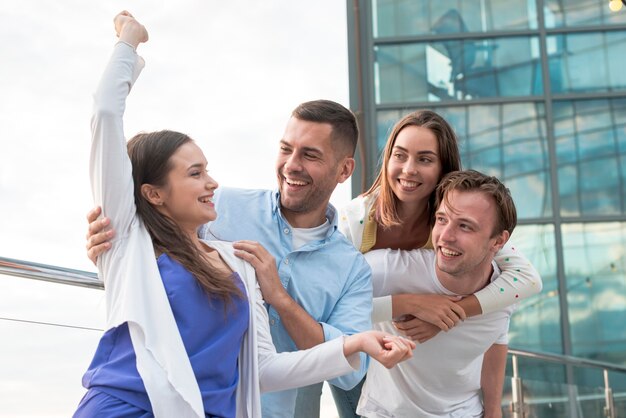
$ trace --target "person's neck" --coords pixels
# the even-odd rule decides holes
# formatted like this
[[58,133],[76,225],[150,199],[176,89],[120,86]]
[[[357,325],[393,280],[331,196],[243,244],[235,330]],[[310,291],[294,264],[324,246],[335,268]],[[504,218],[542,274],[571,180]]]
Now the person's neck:
[[484,288],[491,282],[491,278],[494,272],[491,260],[488,264],[479,267],[469,272],[457,275],[451,275],[440,270],[436,264],[435,271],[440,282],[447,290],[459,295],[470,295]]
[[182,228],[184,233],[198,249],[202,251],[206,251],[207,247],[203,245],[198,235],[198,228],[201,226],[195,227],[197,228],[192,227],[186,228]]
[[305,213],[301,212],[296,212],[290,211],[284,208],[281,208],[282,215],[293,228],[314,228],[320,226],[326,222],[326,213],[325,209],[308,212]]
[[404,228],[411,229],[417,226],[429,225],[430,217],[428,200],[423,202],[405,203],[400,202],[398,206],[398,215]]

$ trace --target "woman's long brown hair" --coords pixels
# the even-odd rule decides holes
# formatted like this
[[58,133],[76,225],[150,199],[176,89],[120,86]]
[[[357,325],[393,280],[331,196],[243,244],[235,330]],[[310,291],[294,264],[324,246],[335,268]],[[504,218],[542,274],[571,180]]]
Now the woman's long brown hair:
[[231,275],[215,268],[191,240],[172,219],[160,213],[141,193],[141,185],[146,184],[157,186],[164,186],[167,180],[167,176],[173,167],[170,158],[181,146],[192,141],[187,135],[174,131],[164,130],[150,133],[140,133],[134,136],[127,144],[128,152],[132,166],[134,186],[134,195],[137,212],[151,236],[154,247],[157,254],[165,253],[178,262],[192,274],[210,297],[218,297],[228,304],[231,300],[233,295],[241,296],[241,292],[232,279]]
[[[388,180],[387,173],[388,166],[398,134],[407,126],[416,126],[426,128],[433,132],[437,140],[439,157],[441,164],[441,172],[439,180],[451,171],[457,171],[461,169],[461,162],[456,133],[445,119],[433,111],[427,110],[418,110],[404,116],[394,125],[388,138],[382,154],[382,165],[378,175],[371,187],[363,195],[378,193],[377,199],[374,205],[376,223],[384,227],[399,226],[402,222],[398,215],[398,200],[394,193]],[[435,189],[429,198],[429,218],[432,223],[435,207],[434,203],[435,197]]]

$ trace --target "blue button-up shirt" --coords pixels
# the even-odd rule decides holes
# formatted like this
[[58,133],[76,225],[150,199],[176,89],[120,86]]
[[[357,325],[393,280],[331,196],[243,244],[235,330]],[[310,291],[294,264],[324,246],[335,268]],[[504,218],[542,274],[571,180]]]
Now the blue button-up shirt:
[[[337,229],[337,213],[333,205],[328,206],[326,214],[331,226],[323,240],[308,243],[294,251],[292,243],[292,228],[281,214],[278,191],[219,188],[215,194],[214,201],[218,216],[216,220],[204,226],[200,231],[201,238],[229,241],[251,240],[260,242],[275,258],[280,279],[287,292],[308,314],[321,324],[326,340],[371,329],[372,289],[370,268],[364,258]],[[296,390],[263,395],[263,409],[271,416],[292,416],[295,404]],[[278,352],[296,351],[297,347],[282,324],[280,315],[269,305],[268,310],[272,338]],[[361,355],[361,370],[329,381],[342,389],[350,389],[361,380],[367,370],[367,356]]]

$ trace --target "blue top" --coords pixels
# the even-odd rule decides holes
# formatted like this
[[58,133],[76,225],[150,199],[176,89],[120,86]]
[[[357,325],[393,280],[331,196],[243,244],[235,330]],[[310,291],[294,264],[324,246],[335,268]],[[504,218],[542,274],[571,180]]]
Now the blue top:
[[[278,191],[218,188],[214,197],[218,218],[200,229],[200,238],[228,241],[245,240],[259,241],[275,258],[281,282],[291,297],[323,327],[326,342],[341,335],[347,335],[371,329],[372,291],[370,268],[364,258],[337,229],[337,213],[333,205],[328,206],[326,215],[331,226],[323,240],[309,243],[294,251],[292,244],[292,228],[281,214]],[[272,340],[278,352],[296,351],[297,347],[282,324],[279,314],[269,305],[268,310]],[[267,410],[270,404],[284,411],[293,411],[296,391],[292,390],[263,395],[263,415],[280,416],[280,412]],[[329,381],[334,385],[346,389],[354,387],[363,377],[367,368],[367,355],[361,354],[361,370]]]
[[[166,254],[162,254],[157,261],[158,266],[175,319],[200,389],[206,414],[210,416],[225,417],[235,417],[236,408],[235,403],[238,378],[238,358],[243,336],[248,328],[249,308],[243,284],[237,273],[232,274],[244,296],[243,298],[233,297],[231,305],[227,308],[220,298],[210,298],[197,281],[185,268]],[[83,386],[88,389],[94,388],[147,411],[153,412],[144,385],[136,368],[136,359],[129,333],[127,323],[106,332],[101,339],[91,364],[83,377]]]

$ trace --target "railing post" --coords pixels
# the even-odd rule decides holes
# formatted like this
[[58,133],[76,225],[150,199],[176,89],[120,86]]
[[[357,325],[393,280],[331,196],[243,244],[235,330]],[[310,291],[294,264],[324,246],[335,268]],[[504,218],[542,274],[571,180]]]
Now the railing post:
[[525,418],[525,408],[523,396],[523,392],[522,381],[519,376],[518,369],[517,356],[512,354],[512,359],[513,375],[511,379],[512,400],[510,405],[510,409],[512,413],[512,418]]
[[604,416],[608,418],[616,418],[613,395],[612,390],[609,384],[608,371],[607,369],[604,369],[605,394],[605,399]]

